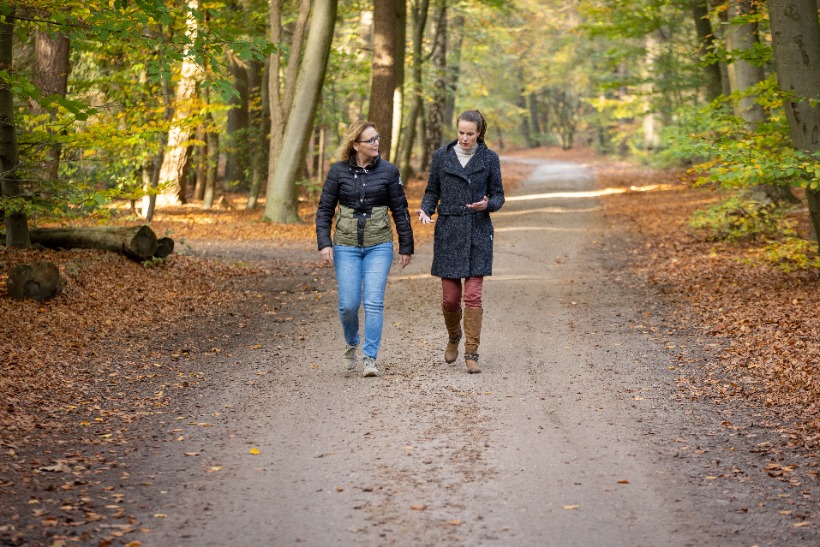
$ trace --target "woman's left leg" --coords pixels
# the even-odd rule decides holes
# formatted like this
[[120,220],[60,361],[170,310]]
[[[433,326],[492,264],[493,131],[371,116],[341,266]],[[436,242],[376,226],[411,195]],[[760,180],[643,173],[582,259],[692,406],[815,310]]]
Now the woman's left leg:
[[377,358],[380,346],[383,324],[384,298],[387,280],[393,257],[393,244],[389,242],[365,248],[364,261],[362,267],[362,275],[363,281],[362,292],[364,312],[364,341],[363,354],[373,360]]
[[483,314],[482,300],[483,284],[483,277],[470,277],[465,280],[464,287],[464,299],[465,305],[464,316],[465,350],[465,361],[468,373],[480,373],[480,368],[478,362],[478,348],[480,344],[480,338],[482,326]]

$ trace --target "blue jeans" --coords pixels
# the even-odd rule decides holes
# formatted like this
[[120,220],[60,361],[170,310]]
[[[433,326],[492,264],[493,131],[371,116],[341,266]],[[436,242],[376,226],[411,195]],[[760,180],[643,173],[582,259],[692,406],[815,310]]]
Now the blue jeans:
[[360,341],[359,328],[359,307],[364,304],[364,342],[363,351],[364,355],[376,359],[379,350],[383,325],[384,296],[387,280],[393,257],[393,244],[389,242],[367,247],[359,247],[334,245],[334,262],[338,287],[338,308],[346,343],[352,346],[358,346]]

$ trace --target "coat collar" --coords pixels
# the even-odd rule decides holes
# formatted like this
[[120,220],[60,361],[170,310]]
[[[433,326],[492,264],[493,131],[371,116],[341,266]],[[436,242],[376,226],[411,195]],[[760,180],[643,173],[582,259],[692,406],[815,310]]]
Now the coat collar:
[[381,160],[380,156],[376,156],[371,163],[363,168],[358,166],[356,159],[355,152],[348,157],[348,163],[349,167],[355,170],[356,169],[372,170],[378,165]]
[[448,173],[460,176],[467,176],[485,169],[484,154],[488,147],[482,142],[477,143],[475,152],[472,157],[465,167],[462,167],[458,159],[454,148],[458,141],[454,140],[446,145],[445,164],[445,169]]

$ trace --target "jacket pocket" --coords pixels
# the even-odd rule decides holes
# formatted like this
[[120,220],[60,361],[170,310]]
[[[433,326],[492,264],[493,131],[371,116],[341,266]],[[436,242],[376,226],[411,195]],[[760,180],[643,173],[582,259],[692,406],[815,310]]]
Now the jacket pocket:
[[334,236],[334,245],[358,246],[357,235],[357,221],[352,208],[340,205],[337,214]]
[[393,232],[387,206],[372,207],[371,216],[366,220],[364,235],[364,246],[367,247],[379,244],[393,241]]

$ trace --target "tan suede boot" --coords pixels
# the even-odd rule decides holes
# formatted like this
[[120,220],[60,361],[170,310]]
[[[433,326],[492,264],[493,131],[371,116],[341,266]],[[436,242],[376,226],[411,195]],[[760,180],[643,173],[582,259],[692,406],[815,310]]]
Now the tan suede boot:
[[461,326],[462,314],[462,309],[455,311],[443,311],[443,314],[448,334],[448,342],[445,349],[444,358],[447,363],[452,363],[458,358],[459,348],[459,343],[462,337],[462,330]]
[[465,307],[464,312],[465,355],[465,361],[468,373],[481,373],[478,362],[478,350],[482,325],[483,309],[481,308]]

